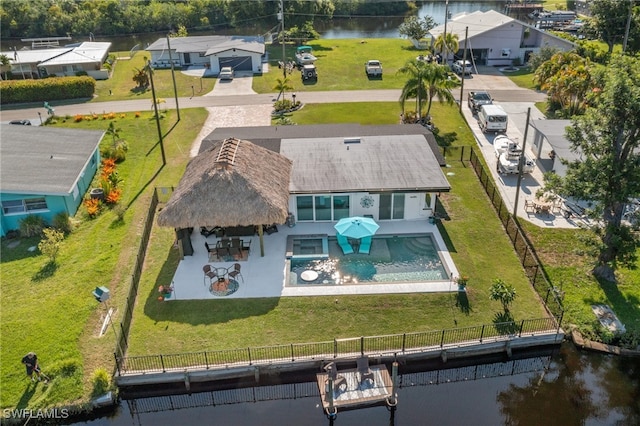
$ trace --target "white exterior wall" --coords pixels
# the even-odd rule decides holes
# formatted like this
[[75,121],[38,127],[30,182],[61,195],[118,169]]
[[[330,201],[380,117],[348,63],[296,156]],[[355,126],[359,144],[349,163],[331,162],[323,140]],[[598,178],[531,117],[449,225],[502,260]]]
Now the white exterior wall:
[[[468,47],[474,50],[483,49],[488,49],[487,60],[487,65],[492,66],[511,65],[514,58],[520,57],[520,47],[523,30],[523,26],[516,22],[512,22],[488,32],[469,39]],[[507,57],[502,55],[505,50],[509,52]],[[464,49],[464,41],[460,43],[460,48]]]
[[[431,193],[429,206],[426,201],[426,193],[405,193],[405,203],[404,220],[428,219],[432,215],[435,209],[436,197],[436,193]],[[369,215],[373,216],[374,220],[379,220],[378,216],[379,198],[379,194],[359,193],[341,193],[336,195],[349,195],[350,212],[348,216],[362,216]],[[296,201],[296,195],[306,196],[327,195],[319,193],[317,194],[301,194],[291,195],[289,201],[289,211],[296,215],[296,222],[298,219]],[[373,199],[373,206],[368,208],[361,206],[360,201],[365,196],[371,196]]]

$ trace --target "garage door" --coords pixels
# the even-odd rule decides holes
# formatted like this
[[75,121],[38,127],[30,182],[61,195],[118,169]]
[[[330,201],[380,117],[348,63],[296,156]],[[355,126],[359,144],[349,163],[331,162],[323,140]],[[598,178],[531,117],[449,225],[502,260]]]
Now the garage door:
[[253,71],[252,63],[252,59],[249,55],[245,57],[239,57],[219,58],[220,68],[227,66],[232,67],[236,71]]

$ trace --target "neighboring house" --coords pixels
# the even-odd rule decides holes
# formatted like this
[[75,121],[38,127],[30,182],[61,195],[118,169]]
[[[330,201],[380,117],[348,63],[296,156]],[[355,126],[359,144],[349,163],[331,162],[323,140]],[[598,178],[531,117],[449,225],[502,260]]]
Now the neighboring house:
[[[265,52],[265,46],[263,37],[245,36],[227,36],[214,35],[210,36],[177,37],[171,38],[168,43],[166,38],[160,38],[145,49],[151,53],[151,63],[154,68],[170,68],[170,56],[175,66],[181,67],[196,66],[207,66],[213,74],[217,75],[222,67],[228,66],[237,71],[252,71],[256,73],[262,73],[262,63]],[[171,48],[171,53],[169,53],[169,44]]]
[[4,236],[8,230],[18,229],[20,220],[31,214],[42,216],[49,224],[56,214],[66,211],[70,216],[75,214],[100,164],[99,144],[105,132],[34,126],[23,126],[2,124],[0,128],[2,135],[2,142],[0,146],[0,203],[2,208],[0,219],[0,235]]
[[11,71],[15,78],[43,78],[49,76],[75,76],[77,72],[83,71],[97,80],[107,79],[110,73],[101,67],[107,59],[111,45],[111,42],[83,42],[77,45],[44,49],[6,51],[0,52],[9,58],[11,63]]
[[[462,59],[465,46],[465,38],[466,30],[468,26],[468,37],[466,41],[467,53],[467,59],[478,65],[499,66],[507,66],[512,65],[514,59],[518,58],[522,63],[526,63],[532,53],[536,53],[544,46],[555,47],[562,51],[568,51],[575,47],[574,43],[492,10],[484,12],[479,11],[467,14],[458,14],[447,22],[446,32],[458,35],[459,51],[453,53],[457,59]],[[433,41],[444,32],[444,24],[433,28],[430,32]]]
[[552,171],[561,177],[565,177],[567,167],[560,161],[563,160],[571,162],[582,159],[579,153],[572,151],[571,144],[565,137],[567,127],[571,126],[571,120],[535,120],[531,122],[531,126],[534,130],[532,148],[532,150],[538,159],[545,172]]
[[431,132],[420,125],[393,125],[363,126],[355,124],[337,125],[271,126],[262,127],[218,128],[204,139],[200,151],[210,148],[214,142],[232,137],[248,141],[281,154],[292,160],[289,209],[299,221],[335,221],[341,218],[357,215],[368,215],[377,220],[410,220],[430,217],[434,215],[437,193],[450,191],[450,186],[442,170],[446,163]]

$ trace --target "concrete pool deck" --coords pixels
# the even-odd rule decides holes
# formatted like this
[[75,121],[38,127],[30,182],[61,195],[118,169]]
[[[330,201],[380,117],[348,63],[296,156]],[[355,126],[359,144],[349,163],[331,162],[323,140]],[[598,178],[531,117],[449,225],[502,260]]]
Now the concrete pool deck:
[[[232,294],[222,297],[213,295],[209,290],[210,282],[208,278],[204,280],[203,266],[208,264],[215,268],[233,268],[234,261],[225,262],[214,261],[210,262],[205,247],[205,241],[214,246],[216,240],[213,235],[206,239],[195,229],[191,236],[194,253],[180,261],[173,278],[174,293],[166,301],[182,300],[226,299],[303,296],[329,296],[363,294],[389,294],[457,291],[457,285],[449,279],[445,281],[326,285],[308,285],[286,286],[285,282],[287,274],[286,243],[288,235],[327,234],[331,236],[336,234],[331,221],[324,223],[299,223],[290,228],[284,225],[278,225],[279,232],[263,236],[265,257],[261,257],[259,236],[241,237],[246,243],[251,239],[251,251],[246,261],[240,261],[242,278],[238,277],[239,289]],[[426,218],[422,220],[379,222],[380,228],[377,233],[383,235],[431,233],[437,245],[440,257],[454,277],[459,275],[445,244],[435,224],[430,224]]]

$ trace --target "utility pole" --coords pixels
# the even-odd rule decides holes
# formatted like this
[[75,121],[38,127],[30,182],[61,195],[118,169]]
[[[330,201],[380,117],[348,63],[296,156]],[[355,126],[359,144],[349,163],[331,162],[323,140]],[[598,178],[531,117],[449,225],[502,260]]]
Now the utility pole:
[[166,165],[166,159],[161,128],[159,118],[157,103],[156,95],[154,86],[153,75],[153,71],[151,65],[151,61],[149,60],[147,65],[149,74],[152,91],[152,95],[153,99],[152,100],[154,108],[156,121],[159,140],[163,165]]
[[171,69],[173,83],[175,100],[177,113],[177,121],[180,121],[180,112],[178,102],[178,98],[176,82],[175,75],[174,64],[172,59],[172,55],[169,35],[167,34],[166,38],[167,40],[169,58]]
[[465,77],[466,61],[467,49],[468,29],[468,25],[465,29],[465,41],[463,55],[463,69],[461,81],[460,98],[459,107],[459,111],[462,112],[463,94]]
[[531,107],[529,107],[527,111],[526,123],[522,148],[522,153],[519,160],[518,172],[518,176],[516,188],[516,193],[515,197],[513,215],[515,220],[517,220],[517,211],[519,195],[522,178],[524,161],[525,161],[526,143],[530,119]]
[[628,42],[628,38],[629,34],[633,8],[635,1],[633,0],[629,0],[629,10],[627,22],[626,24],[624,37],[622,50],[624,54],[624,52],[626,52]]
[[280,9],[279,16],[281,23],[281,33],[282,55],[282,61],[283,77],[286,78],[287,74],[286,68],[286,64],[285,41],[285,28],[284,9],[283,0],[280,0]]
[[445,65],[448,64],[447,51],[446,35],[447,31],[448,11],[448,6],[449,0],[446,0],[445,7],[445,20],[444,24],[443,41],[443,53],[445,64]]

